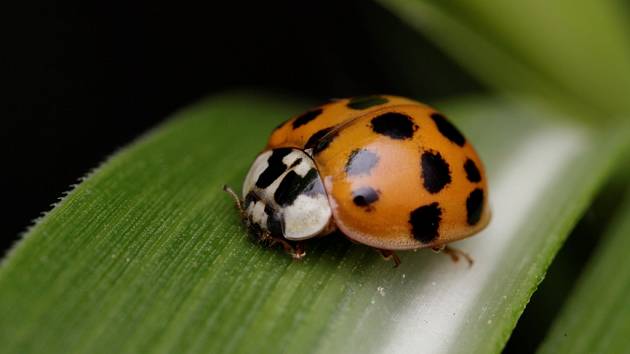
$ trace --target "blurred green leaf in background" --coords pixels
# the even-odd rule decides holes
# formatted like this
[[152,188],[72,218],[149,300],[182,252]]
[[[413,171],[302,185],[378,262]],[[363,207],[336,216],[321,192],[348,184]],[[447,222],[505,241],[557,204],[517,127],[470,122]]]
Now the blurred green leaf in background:
[[609,225],[603,225],[606,234],[586,267],[585,271],[554,324],[538,353],[623,353],[630,350],[630,320],[630,298],[627,294],[630,290],[630,268],[627,254],[630,247],[630,190],[626,184],[620,192],[622,202],[614,214],[613,222]]
[[546,1],[540,0],[524,2],[508,1],[481,1],[459,0],[446,2],[429,0],[377,0],[384,6],[392,11],[412,27],[424,33],[479,79],[501,92],[531,96],[539,96],[592,119],[613,115],[627,115],[630,110],[630,102],[627,95],[630,90],[630,28],[623,2],[613,0],[595,1]]
[[[478,96],[459,97],[431,103],[447,114],[475,145],[485,163],[489,177],[493,221],[481,234],[456,244],[476,258],[472,269],[427,251],[402,253],[402,265],[395,269],[367,247],[352,244],[337,235],[308,242],[306,260],[295,263],[278,249],[267,250],[248,238],[229,197],[220,190],[224,183],[239,187],[247,168],[277,123],[310,107],[300,98],[256,92],[218,95],[184,110],[122,150],[89,175],[27,233],[1,264],[0,278],[0,353],[294,353],[383,353],[498,353],[503,349],[531,297],[565,239],[616,170],[627,168],[630,103],[630,33],[619,2],[542,2],[381,0],[377,1],[442,48],[495,92]],[[547,337],[540,351],[562,353],[624,350],[623,331],[630,327],[630,316],[626,316],[623,290],[630,286],[624,271],[627,202],[611,230]],[[391,39],[387,61],[394,63],[413,44]],[[401,71],[417,73],[424,62],[406,59]],[[616,272],[617,283],[607,286],[601,275]],[[603,334],[606,321],[615,325],[608,336]],[[404,74],[399,85],[412,86]],[[585,315],[598,320],[587,323],[580,321]],[[602,306],[590,307],[596,297]]]

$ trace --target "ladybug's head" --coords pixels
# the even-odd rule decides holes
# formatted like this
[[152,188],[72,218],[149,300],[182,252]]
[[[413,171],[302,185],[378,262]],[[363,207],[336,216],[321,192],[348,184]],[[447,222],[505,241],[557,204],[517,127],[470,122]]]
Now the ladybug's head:
[[279,148],[263,152],[257,157],[250,168],[243,185],[244,211],[247,217],[246,221],[251,228],[266,232],[275,237],[283,237],[289,240],[303,240],[324,234],[329,232],[332,218],[332,213],[324,187],[315,164],[311,157],[302,150],[293,148]]

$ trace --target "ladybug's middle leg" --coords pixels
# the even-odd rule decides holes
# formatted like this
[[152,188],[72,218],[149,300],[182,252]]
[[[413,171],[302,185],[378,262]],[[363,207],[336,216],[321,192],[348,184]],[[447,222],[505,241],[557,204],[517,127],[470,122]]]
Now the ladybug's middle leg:
[[395,252],[391,250],[377,249],[377,251],[381,254],[385,261],[386,260],[393,260],[394,264],[394,268],[396,268],[401,264],[401,260]]
[[436,247],[432,248],[433,250],[434,251],[438,253],[443,252],[447,255],[450,256],[453,262],[458,262],[460,256],[466,259],[470,268],[474,264],[474,260],[473,259],[470,255],[463,251],[457,248],[454,248],[447,245],[444,245],[440,247]]

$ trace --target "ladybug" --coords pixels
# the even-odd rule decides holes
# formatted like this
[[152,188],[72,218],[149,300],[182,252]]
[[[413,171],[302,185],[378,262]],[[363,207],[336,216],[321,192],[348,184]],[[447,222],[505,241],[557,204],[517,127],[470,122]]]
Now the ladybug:
[[399,264],[395,251],[428,248],[438,251],[443,250],[455,260],[462,255],[472,264],[472,260],[466,253],[446,246],[451,242],[471,236],[484,228],[490,220],[487,179],[481,160],[469,141],[445,116],[429,106],[407,98],[386,95],[339,99],[310,110],[283,123],[274,130],[265,149],[254,161],[244,181],[241,200],[229,187],[224,188],[234,196],[246,226],[261,240],[281,244],[296,260],[306,255],[299,242],[310,238],[327,235],[337,230],[354,242],[373,247]]

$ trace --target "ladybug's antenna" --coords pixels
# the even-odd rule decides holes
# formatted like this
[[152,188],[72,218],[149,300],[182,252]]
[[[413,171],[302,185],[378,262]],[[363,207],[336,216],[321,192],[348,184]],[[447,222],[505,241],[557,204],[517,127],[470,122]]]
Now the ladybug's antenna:
[[245,212],[243,208],[241,199],[239,197],[236,192],[226,185],[224,185],[223,188],[224,191],[231,195],[232,199],[233,198],[236,205],[242,216],[244,216]]

